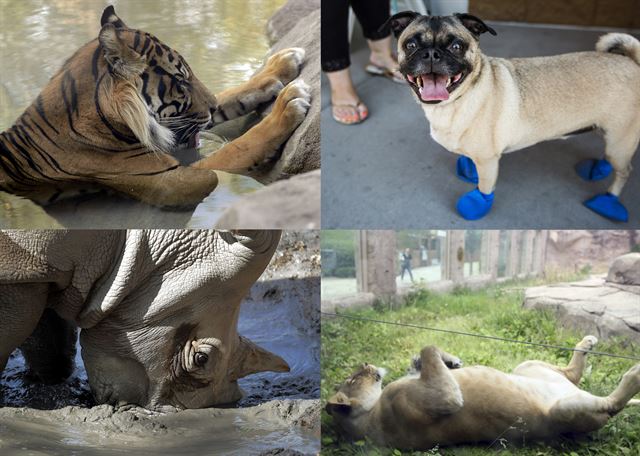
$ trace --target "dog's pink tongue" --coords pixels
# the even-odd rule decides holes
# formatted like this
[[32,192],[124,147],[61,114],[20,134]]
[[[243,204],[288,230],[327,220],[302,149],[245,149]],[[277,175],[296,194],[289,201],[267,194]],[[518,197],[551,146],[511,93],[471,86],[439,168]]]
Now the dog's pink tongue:
[[448,76],[444,75],[429,74],[422,76],[423,85],[420,89],[420,96],[423,101],[446,100],[450,97],[446,87]]

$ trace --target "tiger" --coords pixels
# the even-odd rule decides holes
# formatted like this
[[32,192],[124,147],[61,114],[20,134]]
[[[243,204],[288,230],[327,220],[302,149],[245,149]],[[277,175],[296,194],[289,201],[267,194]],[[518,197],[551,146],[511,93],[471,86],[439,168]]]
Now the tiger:
[[[107,190],[160,208],[181,209],[194,207],[215,189],[218,182],[216,170],[252,176],[260,166],[276,160],[285,142],[306,117],[311,99],[309,86],[297,78],[304,62],[306,52],[301,48],[290,48],[274,53],[248,81],[214,96],[201,82],[183,57],[152,34],[128,27],[116,13],[113,6],[107,6],[102,15],[98,37],[78,49],[50,80],[37,97],[12,126],[0,134],[0,190],[27,198],[44,206],[80,192]],[[247,114],[274,100],[272,111],[240,137],[225,144],[221,149],[189,165],[182,165],[175,156],[177,149],[196,146],[199,132]]]

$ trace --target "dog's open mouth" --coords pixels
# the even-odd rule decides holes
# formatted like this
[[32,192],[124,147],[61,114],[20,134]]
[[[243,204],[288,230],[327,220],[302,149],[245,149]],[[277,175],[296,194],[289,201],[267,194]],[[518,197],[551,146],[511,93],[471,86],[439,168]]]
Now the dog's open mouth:
[[419,96],[422,101],[427,103],[444,101],[449,99],[449,95],[461,84],[465,76],[462,72],[454,75],[450,75],[431,73],[419,75],[406,74],[406,78],[410,84]]

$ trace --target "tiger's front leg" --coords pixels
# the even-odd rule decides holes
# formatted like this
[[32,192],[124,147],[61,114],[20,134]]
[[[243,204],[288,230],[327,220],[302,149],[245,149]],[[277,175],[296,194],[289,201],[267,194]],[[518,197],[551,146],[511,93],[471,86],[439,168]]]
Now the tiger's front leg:
[[273,101],[285,86],[295,79],[299,75],[305,56],[305,51],[301,48],[289,48],[278,52],[268,58],[263,68],[242,85],[228,89],[216,95],[218,105],[213,115],[213,124],[219,124],[232,119],[243,116],[257,109],[260,105]]
[[219,170],[237,174],[252,175],[265,163],[270,162],[279,155],[282,146],[304,119],[310,107],[310,87],[302,81],[295,81],[288,84],[280,93],[277,98],[272,111],[259,123],[253,127],[240,137],[225,145],[213,154],[194,163],[192,167],[199,169]]

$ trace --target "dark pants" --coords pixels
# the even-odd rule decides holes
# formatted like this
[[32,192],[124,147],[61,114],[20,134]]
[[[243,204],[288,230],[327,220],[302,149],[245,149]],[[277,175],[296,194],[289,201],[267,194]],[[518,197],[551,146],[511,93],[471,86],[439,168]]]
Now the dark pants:
[[390,9],[389,0],[322,0],[321,5],[321,62],[323,71],[328,72],[342,70],[350,66],[350,58],[348,20],[348,7],[352,7],[357,18],[361,24],[366,38],[372,40],[379,40],[390,36],[390,27],[384,24],[390,16]]
[[410,265],[403,264],[401,270],[401,280],[403,280],[405,271],[407,271],[412,282],[413,282],[414,279],[413,278],[412,271]]

